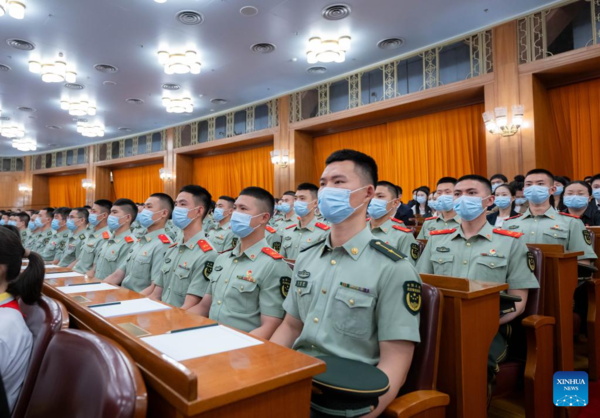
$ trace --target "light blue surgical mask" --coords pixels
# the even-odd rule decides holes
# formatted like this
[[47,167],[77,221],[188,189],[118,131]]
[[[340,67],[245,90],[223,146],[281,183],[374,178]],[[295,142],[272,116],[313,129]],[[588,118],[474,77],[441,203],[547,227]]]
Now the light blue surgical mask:
[[303,217],[307,216],[314,208],[312,209],[308,209],[308,203],[312,203],[313,202],[296,201],[294,204],[294,210],[298,216]]
[[37,217],[39,218],[36,218],[35,222],[36,226],[40,228],[43,227],[44,224],[42,222],[41,217]]
[[2,220],[0,220],[0,226],[2,226],[6,225],[6,220],[5,222],[2,218]]
[[352,193],[368,187],[368,185],[354,190],[339,188],[325,187],[320,190],[318,200],[318,207],[323,216],[329,221],[334,224],[338,224],[344,221],[356,211],[363,204],[356,208],[352,207],[350,203],[350,197]]
[[231,228],[233,233],[240,238],[244,238],[251,234],[258,226],[254,228],[250,226],[251,220],[255,217],[263,215],[263,213],[253,216],[249,214],[245,214],[240,212],[234,211],[231,218]]
[[28,228],[32,231],[36,230],[38,227],[36,223],[34,222],[36,221],[30,221],[28,224]]
[[423,204],[426,203],[428,198],[425,196],[417,196],[417,199],[416,199],[419,204]]
[[123,217],[118,217],[114,215],[109,215],[107,221],[108,226],[111,231],[115,231],[121,226],[119,220],[127,215],[121,216]]
[[281,210],[281,205],[275,205],[274,208],[276,211],[280,212]]
[[17,226],[17,222],[13,220],[9,220],[7,224],[11,226],[15,226],[15,227]]
[[388,201],[382,199],[378,199],[374,198],[371,201],[367,209],[367,212],[370,217],[374,219],[380,219],[386,215],[390,212],[387,208]]
[[527,199],[523,197],[524,198],[516,198],[515,201],[516,205],[520,205],[518,206],[524,205],[527,201]]
[[74,220],[72,219],[68,219],[67,222],[67,228],[72,231],[75,231],[77,229],[77,225],[76,225]]
[[452,210],[454,206],[454,201],[453,196],[449,195],[440,195],[437,200],[437,210],[440,211],[446,212]]
[[100,220],[98,218],[98,214],[90,214],[88,220],[89,223],[93,226],[97,226],[100,222]]
[[194,210],[199,208],[201,206],[195,207],[197,208],[188,209],[181,207],[175,207],[172,216],[173,224],[182,230],[188,227],[194,219],[196,219],[200,214],[193,218],[189,218],[188,215],[189,211]]
[[467,221],[471,221],[479,217],[483,213],[484,209],[482,202],[483,199],[481,197],[471,196],[461,196],[454,201],[454,209],[457,213],[462,219]]
[[495,203],[499,208],[504,209],[508,208],[510,206],[511,202],[511,197],[507,196],[500,196],[495,198]]
[[53,219],[51,223],[51,229],[56,231],[61,228],[60,221],[58,219]]
[[600,188],[596,189],[593,189],[592,196],[593,194],[593,196],[596,200],[600,200]]
[[429,208],[435,211],[438,211],[438,203],[437,201],[432,199],[433,200],[429,200],[428,204]]
[[224,219],[224,209],[220,208],[215,208],[213,215],[213,219],[218,222],[219,222]]
[[573,195],[569,196],[564,196],[563,198],[563,202],[567,208],[580,209],[587,207],[589,198],[585,196],[580,196]]
[[496,183],[492,184],[492,193],[495,192],[496,189],[501,185],[503,184],[501,183]]
[[157,220],[153,220],[153,215],[157,212],[150,211],[149,209],[145,209],[138,215],[137,219],[139,220],[141,226],[145,228],[147,228],[154,224]]
[[535,204],[540,204],[548,200],[550,196],[548,187],[535,185],[531,185],[524,189],[524,194],[526,199]]
[[556,191],[553,195],[558,197],[559,196],[563,193],[564,189],[564,187],[562,186],[557,186]]
[[285,214],[288,214],[291,210],[291,205],[287,203],[282,203],[280,206],[280,211]]

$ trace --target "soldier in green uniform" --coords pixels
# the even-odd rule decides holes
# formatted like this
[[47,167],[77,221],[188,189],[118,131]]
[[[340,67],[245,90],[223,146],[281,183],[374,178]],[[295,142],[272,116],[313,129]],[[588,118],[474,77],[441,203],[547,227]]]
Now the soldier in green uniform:
[[168,248],[159,276],[155,277],[151,286],[140,293],[149,294],[151,298],[164,301],[170,305],[186,309],[197,304],[201,300],[196,296],[187,294],[189,286],[200,287],[207,287],[209,282],[209,276],[218,253],[206,239],[203,229],[203,220],[210,205],[211,199],[210,193],[202,187],[197,185],[188,185],[181,189],[176,200],[176,206],[173,212],[173,223],[183,231],[183,237]]
[[14,217],[15,226],[19,229],[21,237],[22,244],[25,245],[31,237],[32,233],[28,226],[30,221],[30,216],[25,212],[15,213]]
[[384,181],[378,181],[375,192],[375,196],[370,203],[367,211],[370,217],[368,224],[373,235],[387,244],[397,249],[399,253],[405,256],[414,266],[418,259],[420,251],[418,243],[415,239],[411,229],[405,227],[403,222],[390,216],[395,214],[400,202],[396,186],[390,182]]
[[51,264],[58,264],[66,247],[66,243],[70,234],[70,232],[67,227],[68,216],[71,210],[69,207],[59,207],[54,212],[54,219],[52,220],[51,227],[55,232],[54,236],[50,239],[45,247],[40,254],[45,261],[53,262]]
[[431,231],[428,243],[417,265],[417,270],[421,273],[443,275],[499,283],[509,284],[508,294],[521,297],[521,301],[516,303],[514,312],[503,315],[500,319],[500,328],[492,343],[488,358],[488,396],[490,396],[500,360],[504,358],[509,342],[510,329],[509,322],[521,315],[527,303],[528,289],[538,288],[539,285],[533,273],[535,266],[532,255],[528,251],[524,240],[520,238],[523,234],[495,228],[487,222],[485,209],[494,203],[491,183],[484,177],[477,175],[467,175],[459,179],[454,191],[455,200],[454,205],[462,220],[461,225],[455,228]]
[[213,216],[214,210],[216,206],[216,202],[215,202],[211,200],[209,209],[208,210],[203,222],[203,229],[205,233],[206,233],[215,227],[216,222],[214,221]]
[[35,222],[38,227],[39,231],[40,231],[36,242],[33,243],[31,247],[31,251],[41,253],[55,233],[51,226],[54,214],[54,208],[49,207],[40,210]]
[[581,220],[576,216],[556,211],[551,203],[550,199],[555,191],[554,176],[549,171],[542,169],[533,169],[526,176],[524,194],[529,203],[529,207],[524,213],[508,219],[503,223],[503,229],[516,232],[520,232],[524,234],[523,240],[527,243],[552,244],[562,245],[566,251],[581,251],[585,253],[578,257],[579,262],[589,264],[597,258],[592,246],[591,235]]
[[67,267],[72,269],[76,263],[76,259],[80,257],[81,253],[82,247],[87,237],[87,230],[89,213],[87,209],[81,207],[79,208],[74,208],[70,213],[67,222],[67,227],[71,232],[66,244],[66,247],[58,265],[62,267]]
[[389,391],[380,397],[378,406],[368,417],[378,417],[398,393],[406,377],[411,364],[415,343],[420,342],[419,326],[421,299],[421,280],[414,267],[393,247],[374,237],[366,224],[366,212],[369,202],[374,196],[377,179],[377,165],[371,157],[353,150],[339,150],[329,156],[321,178],[318,205],[325,218],[332,224],[330,232],[324,239],[303,250],[296,261],[289,293],[283,305],[287,314],[282,324],[272,337],[271,341],[313,356],[326,355],[359,361],[378,367],[389,379]]
[[[146,232],[145,228],[142,227],[138,219],[136,217],[136,220],[132,223],[131,227],[133,235],[138,239],[142,237]],[[144,208],[144,204],[142,203],[136,203],[136,205],[138,209],[138,217],[141,212],[142,212]]]
[[116,270],[128,255],[131,248],[135,240],[131,235],[131,223],[136,219],[137,213],[137,209],[134,202],[128,199],[119,199],[114,202],[109,216],[107,221],[109,229],[112,234],[110,238],[102,243],[95,261],[94,276],[99,279],[105,279]]
[[31,216],[28,225],[28,230],[31,232],[26,242],[23,244],[25,248],[31,250],[37,241],[40,235],[41,229],[37,224],[36,220],[39,215],[38,212],[34,212]]
[[281,201],[280,209],[283,216],[275,223],[274,227],[279,235],[283,237],[285,229],[297,222],[297,220],[294,209],[295,197],[295,191],[286,191],[283,195]]
[[429,233],[436,230],[458,228],[460,224],[461,220],[454,209],[453,204],[454,197],[453,196],[455,187],[457,180],[452,177],[444,177],[438,180],[436,194],[437,194],[436,205],[438,216],[426,219],[417,238],[426,240],[429,239]]
[[286,227],[283,231],[281,250],[282,255],[287,259],[295,260],[301,250],[322,239],[327,233],[330,227],[318,221],[315,215],[315,209],[317,208],[318,192],[318,187],[310,183],[301,183],[297,188],[295,194],[294,211],[298,217],[296,222]]
[[292,272],[280,254],[267,245],[265,237],[265,228],[273,212],[274,200],[271,194],[265,190],[257,187],[248,187],[241,191],[235,205],[235,211],[232,216],[232,229],[240,239],[239,244],[231,251],[220,255],[216,260],[210,276],[210,283],[208,287],[191,285],[188,293],[202,298],[201,302],[188,310],[224,324],[266,339],[270,338],[275,330],[281,323],[285,313],[282,306],[290,285]]
[[233,207],[235,201],[232,197],[226,196],[220,196],[216,203],[216,205],[213,216],[214,220],[217,222],[212,230],[206,231],[206,236],[216,250],[220,253],[231,249],[236,245],[237,240],[231,230],[230,223]]
[[160,276],[165,254],[172,242],[166,234],[165,225],[173,210],[174,204],[172,199],[169,195],[162,193],[154,193],[145,201],[145,209],[138,217],[142,226],[147,229],[147,233],[130,249],[126,259],[121,263],[114,273],[107,277],[106,282],[122,286],[134,291],[149,294],[153,289],[146,289],[152,286],[152,282]]
[[89,272],[88,276],[93,277],[93,271],[91,271],[101,244],[109,239],[111,234],[108,229],[107,221],[112,205],[111,200],[100,199],[95,201],[92,207],[89,211],[88,221],[93,229],[88,233],[79,256],[73,270],[80,273],[85,274]]

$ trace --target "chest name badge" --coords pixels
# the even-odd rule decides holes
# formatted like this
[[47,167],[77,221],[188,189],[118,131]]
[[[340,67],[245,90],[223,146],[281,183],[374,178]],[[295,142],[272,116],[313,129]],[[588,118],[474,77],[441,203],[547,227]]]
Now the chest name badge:
[[446,247],[437,247],[436,250],[438,252],[450,252],[450,249]]
[[217,265],[214,269],[215,271],[219,271],[223,270],[223,268],[220,264],[218,267]]
[[298,278],[299,277],[305,279],[309,277],[310,277],[311,273],[305,270],[302,270],[297,273]]
[[507,228],[509,229],[517,229],[520,227],[517,225],[512,225]]
[[308,285],[308,281],[302,280],[296,280],[295,285],[298,288],[306,288]]

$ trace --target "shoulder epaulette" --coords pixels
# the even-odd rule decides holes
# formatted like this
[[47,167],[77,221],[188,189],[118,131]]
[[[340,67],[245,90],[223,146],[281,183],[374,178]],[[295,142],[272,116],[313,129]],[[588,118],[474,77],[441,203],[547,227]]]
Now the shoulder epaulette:
[[378,239],[374,239],[370,241],[369,245],[379,252],[391,259],[395,262],[402,259],[407,257],[402,254],[395,248]]
[[568,214],[570,213],[559,212],[560,215],[571,217],[576,219],[580,219],[580,217],[576,215]]
[[506,220],[515,219],[520,217],[524,214],[520,214],[516,215],[512,217],[507,218]]
[[493,229],[493,232],[497,234],[508,236],[515,238],[519,238],[525,234],[523,233],[514,231],[510,231],[502,229],[496,228],[497,229]]
[[307,247],[303,248],[300,252],[301,253],[309,249],[324,243],[326,240],[327,239],[324,239],[320,240]]
[[314,224],[316,225],[315,226],[321,229],[326,231],[330,229],[330,227],[325,224],[318,222]]
[[173,244],[167,248],[169,248],[169,249],[174,247],[178,245],[179,244],[175,243]]
[[426,221],[439,219],[437,218],[439,217],[430,217],[428,218],[423,219]]
[[108,231],[104,231],[102,235],[103,239],[107,240],[108,239],[110,238],[110,235]]
[[129,236],[127,236],[123,239],[128,243],[133,243],[134,241],[133,237],[132,239],[131,236],[127,235]]
[[297,224],[292,224],[294,225],[291,225],[285,228],[286,230],[289,229],[293,228],[297,226]]
[[204,253],[205,251],[205,253],[213,250],[212,246],[206,240],[200,239],[198,242],[199,247],[201,248]]
[[273,249],[269,247],[263,247],[261,251],[268,255],[274,259],[278,260],[279,259],[283,259],[283,256]]
[[277,230],[272,227],[268,225],[267,224],[266,229],[267,231],[271,233],[275,233],[276,231]]
[[437,230],[432,231],[428,234],[433,235],[441,235],[450,234],[456,232],[456,228],[451,228],[453,229]]
[[393,217],[391,219],[392,221],[397,223],[404,224],[404,222],[403,221]]
[[407,228],[397,225],[392,225],[392,228],[406,233],[411,233],[412,231],[411,229]]
[[83,233],[79,235],[79,239],[82,240],[86,239],[85,233],[84,235]]
[[171,244],[171,242],[169,238],[164,234],[160,234],[159,236],[158,234],[158,239],[164,244]]

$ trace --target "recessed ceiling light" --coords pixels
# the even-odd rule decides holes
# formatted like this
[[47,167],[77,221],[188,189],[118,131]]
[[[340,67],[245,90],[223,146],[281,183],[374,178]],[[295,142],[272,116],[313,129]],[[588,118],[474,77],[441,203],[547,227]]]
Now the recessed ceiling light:
[[211,103],[219,105],[222,105],[227,103],[227,100],[218,98],[216,98],[211,100]]
[[96,64],[94,67],[94,69],[100,72],[107,73],[114,73],[118,72],[118,68],[114,66],[107,64]]
[[293,62],[297,62],[298,59],[295,57],[294,57],[290,60]]
[[326,67],[318,66],[314,66],[316,67],[311,67],[306,70],[307,73],[313,75],[319,75],[324,74],[327,72],[327,68]]
[[258,13],[258,8],[254,6],[243,6],[239,11],[241,15],[248,17],[256,16]]
[[177,13],[176,18],[179,22],[188,25],[198,25],[204,23],[204,16],[200,13],[195,11],[189,10],[184,10]]
[[162,85],[162,89],[167,90],[178,90],[180,89],[180,85],[176,84],[168,83],[166,83]]
[[80,84],[76,83],[67,83],[63,86],[66,88],[74,90],[80,90],[84,89],[84,86]]
[[24,112],[28,113],[32,113],[36,111],[36,109],[30,107],[26,107],[22,106],[23,107],[18,107],[18,110]]
[[119,127],[118,130],[124,132],[131,132],[132,130],[132,129],[125,127]]
[[0,64],[0,71],[2,71],[6,72],[11,70],[11,67],[8,66],[3,64]]
[[202,98],[204,95],[203,94],[199,94],[198,97]]
[[377,47],[384,50],[393,50],[401,47],[404,43],[404,39],[399,37],[394,37],[390,38],[384,39],[377,43]]
[[251,46],[251,51],[257,53],[263,54],[267,54],[275,51],[276,47],[274,44],[268,43],[258,43]]
[[[58,130],[63,129],[59,126],[55,125],[46,125],[46,128],[49,129],[54,130]],[[49,146],[53,146],[52,144]]]
[[35,45],[32,43],[28,41],[16,38],[6,39],[6,43],[13,48],[20,50],[23,50],[30,51],[35,49]]
[[343,19],[349,16],[351,12],[350,6],[345,4],[334,4],[324,8],[322,11],[322,15],[325,19],[334,21]]
[[117,84],[117,83],[113,81],[108,81],[108,80],[103,82],[103,85],[108,86],[116,86]]
[[126,99],[126,101],[129,104],[134,104],[139,105],[144,104],[144,101],[141,99],[133,98]]

